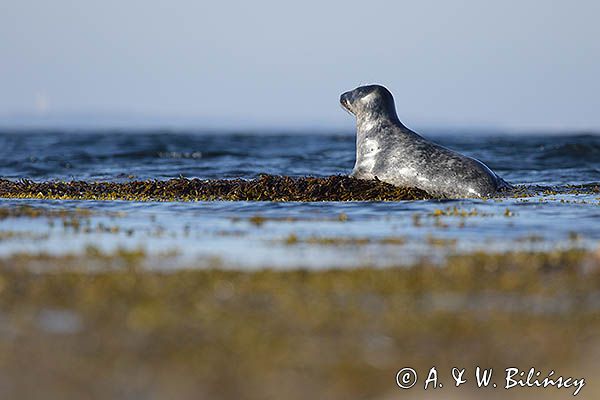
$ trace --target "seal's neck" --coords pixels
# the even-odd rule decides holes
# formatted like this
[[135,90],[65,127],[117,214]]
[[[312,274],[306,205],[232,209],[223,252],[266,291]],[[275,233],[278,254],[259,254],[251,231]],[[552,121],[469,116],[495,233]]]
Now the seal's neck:
[[405,130],[406,128],[399,119],[394,108],[385,112],[378,112],[362,113],[356,117],[358,131],[367,132],[371,131],[375,129],[380,129],[387,126],[389,127],[394,126]]

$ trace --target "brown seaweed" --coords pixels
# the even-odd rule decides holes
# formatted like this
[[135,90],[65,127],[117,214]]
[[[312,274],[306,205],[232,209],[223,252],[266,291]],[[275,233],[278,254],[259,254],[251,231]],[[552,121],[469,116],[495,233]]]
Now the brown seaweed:
[[[121,250],[109,254],[92,247],[81,255],[17,254],[0,260],[0,366],[2,399],[109,399],[143,398],[172,399],[355,399],[549,399],[568,399],[575,389],[516,388],[510,391],[475,386],[475,367],[492,368],[498,377],[506,367],[536,368],[590,380],[577,399],[599,398],[597,351],[600,341],[599,328],[600,251],[569,250],[544,252],[478,253],[449,257],[441,266],[422,259],[411,267],[310,270],[230,270],[193,261],[188,268],[171,270],[168,259],[158,259],[141,251]],[[407,366],[418,371],[420,382],[412,391],[402,391],[395,382],[397,372]],[[423,381],[434,364],[446,386],[423,391]],[[466,368],[470,383],[455,388],[450,374],[453,367]],[[145,269],[146,261],[153,261],[159,269]]]
[[298,177],[262,175],[256,179],[251,180],[237,179],[202,180],[198,179],[179,178],[166,180],[153,180],[122,182],[53,181],[39,182],[24,180],[15,181],[0,179],[0,197],[9,198],[72,199],[85,200],[122,200],[145,201],[208,201],[217,200],[240,201],[299,201],[303,202],[330,201],[391,201],[428,199],[433,198],[427,192],[414,188],[402,188],[378,181],[361,180],[344,176],[316,177]]

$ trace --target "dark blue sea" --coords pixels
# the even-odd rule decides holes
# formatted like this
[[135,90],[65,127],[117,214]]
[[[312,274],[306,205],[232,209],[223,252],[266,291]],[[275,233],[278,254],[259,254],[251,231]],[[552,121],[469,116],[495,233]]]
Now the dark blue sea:
[[[78,252],[91,245],[107,251],[118,247],[141,248],[152,254],[175,253],[180,255],[174,266],[192,262],[199,267],[215,264],[233,268],[327,267],[380,266],[407,264],[417,258],[440,258],[457,252],[531,250],[598,246],[600,238],[600,194],[589,189],[600,182],[600,136],[591,134],[442,133],[425,136],[443,145],[483,161],[506,180],[514,184],[542,188],[534,197],[479,200],[319,203],[231,202],[155,202],[27,200],[0,199],[0,207],[23,205],[55,209],[83,208],[93,210],[90,225],[119,225],[117,232],[75,232],[43,219],[24,220],[8,218],[0,221],[0,229],[27,233],[0,242],[0,254],[27,252]],[[354,163],[355,140],[352,132],[277,134],[255,132],[111,131],[5,131],[0,132],[0,177],[7,179],[54,180],[125,181],[133,179],[206,178],[254,178],[263,173],[296,176],[325,176],[350,173]],[[317,238],[370,239],[367,244],[358,245],[350,239],[333,245],[318,244]],[[571,185],[585,185],[581,194],[568,193]],[[389,237],[403,238],[404,244],[384,244]],[[256,215],[266,218],[266,222],[258,226],[250,221]],[[544,188],[551,189],[561,194],[543,194]]]

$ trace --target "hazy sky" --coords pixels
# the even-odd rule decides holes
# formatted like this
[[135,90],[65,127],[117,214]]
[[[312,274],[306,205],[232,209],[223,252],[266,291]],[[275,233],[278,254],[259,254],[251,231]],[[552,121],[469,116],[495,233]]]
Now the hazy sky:
[[326,0],[209,1],[205,0],[127,1],[0,0],[0,121],[8,115],[76,115],[129,116],[168,121],[192,120],[195,125],[248,125],[291,128],[352,126],[352,118],[339,107],[339,93],[365,83],[383,83],[394,93],[400,118],[410,126],[444,126],[573,129],[600,129],[600,0],[556,1],[376,1]]

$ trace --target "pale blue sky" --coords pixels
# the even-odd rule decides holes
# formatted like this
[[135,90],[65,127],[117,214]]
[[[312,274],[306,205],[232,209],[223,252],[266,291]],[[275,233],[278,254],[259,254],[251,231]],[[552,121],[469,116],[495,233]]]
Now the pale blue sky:
[[208,1],[204,0],[128,1],[0,0],[0,123],[8,115],[44,115],[48,116],[97,115],[117,123],[134,115],[137,120],[169,124],[183,121],[196,126],[260,126],[296,129],[304,127],[351,127],[352,118],[340,109],[338,102],[339,93],[364,83],[383,83],[394,93],[400,118],[410,126],[452,126],[527,129],[600,129],[600,23],[600,2],[592,0],[564,1],[343,1]]

